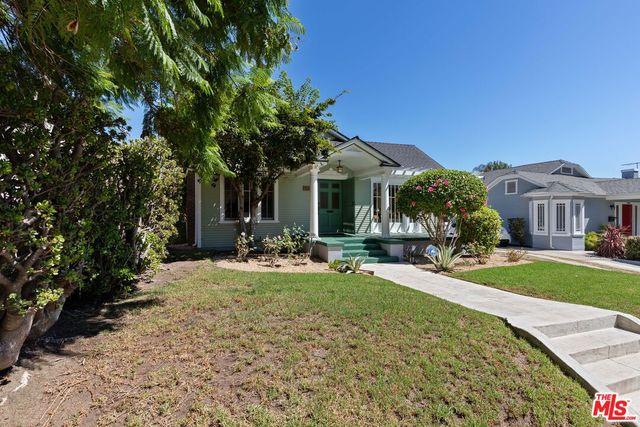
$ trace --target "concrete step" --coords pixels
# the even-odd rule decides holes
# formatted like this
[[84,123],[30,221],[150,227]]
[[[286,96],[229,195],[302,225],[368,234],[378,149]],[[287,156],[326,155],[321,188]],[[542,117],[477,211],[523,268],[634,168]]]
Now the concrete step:
[[552,338],[586,332],[615,327],[618,315],[612,315],[590,319],[586,319],[569,322],[545,325],[535,327],[540,331],[549,337]]
[[343,250],[343,258],[347,258],[351,256],[355,256],[374,257],[384,256],[388,255],[386,250],[380,249],[373,249],[371,250]]
[[591,363],[583,364],[584,368],[606,385],[613,391],[621,394],[634,392],[640,390],[640,370],[631,367],[621,362],[620,359],[632,357],[640,364],[640,354],[636,354],[625,356],[622,358],[607,359]]
[[550,341],[562,351],[572,357],[577,361],[582,364],[594,362],[605,359],[618,357],[640,352],[640,335],[635,333],[616,328],[606,328],[551,338]]
[[640,409],[640,390],[636,391],[635,391],[628,393],[621,394],[620,397],[622,399],[628,399],[631,401],[630,403],[632,407],[633,408],[637,410]]
[[343,247],[343,251],[350,250],[374,250],[379,249],[381,248],[379,244],[375,243],[345,243]]

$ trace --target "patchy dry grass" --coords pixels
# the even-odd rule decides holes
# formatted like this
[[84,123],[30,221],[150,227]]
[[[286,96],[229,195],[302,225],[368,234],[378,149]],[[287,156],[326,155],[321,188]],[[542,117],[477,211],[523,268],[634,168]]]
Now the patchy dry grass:
[[83,349],[89,353],[80,376],[91,395],[89,404],[66,410],[67,423],[146,425],[153,424],[243,426],[361,425],[597,425],[589,415],[589,395],[559,370],[545,355],[514,335],[500,320],[367,275],[244,273],[208,267],[183,280],[147,291],[137,298],[147,302],[127,314],[120,329],[106,333]]

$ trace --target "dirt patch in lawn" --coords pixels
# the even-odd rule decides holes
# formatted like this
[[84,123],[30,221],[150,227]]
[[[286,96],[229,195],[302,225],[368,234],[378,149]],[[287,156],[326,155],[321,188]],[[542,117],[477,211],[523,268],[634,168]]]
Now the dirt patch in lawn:
[[237,261],[234,256],[218,256],[213,258],[216,267],[241,271],[256,272],[276,272],[299,273],[331,273],[336,271],[328,269],[328,262],[315,258],[302,260],[290,259],[286,256],[280,257],[273,266],[267,257],[258,255],[247,258],[247,262]]
[[[13,426],[70,425],[95,425],[96,418],[81,416],[92,404],[104,381],[111,373],[95,372],[93,362],[97,349],[107,341],[102,334],[117,330],[139,311],[154,304],[155,298],[134,296],[134,297],[108,304],[100,308],[64,310],[58,322],[36,346],[24,350],[18,363],[11,369],[0,373],[0,425]],[[163,264],[155,275],[140,279],[137,288],[144,289],[181,279],[201,268],[213,265],[209,260],[181,261]],[[77,419],[67,417],[68,413],[78,413]],[[126,395],[127,390],[122,389],[115,395]]]
[[[456,263],[454,272],[462,272],[497,267],[513,266],[517,265],[526,264],[532,262],[526,255],[520,260],[516,262],[509,262],[507,259],[506,253],[502,252],[495,252],[485,264],[480,264],[471,257],[463,257]],[[434,265],[425,257],[417,257],[415,265],[419,268],[432,272],[436,272]]]

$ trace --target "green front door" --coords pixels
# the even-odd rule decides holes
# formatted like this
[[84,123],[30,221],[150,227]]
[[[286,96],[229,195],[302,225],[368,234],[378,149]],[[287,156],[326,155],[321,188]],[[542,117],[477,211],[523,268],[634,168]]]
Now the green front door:
[[333,234],[342,232],[342,212],[341,181],[319,180],[319,230],[320,234]]

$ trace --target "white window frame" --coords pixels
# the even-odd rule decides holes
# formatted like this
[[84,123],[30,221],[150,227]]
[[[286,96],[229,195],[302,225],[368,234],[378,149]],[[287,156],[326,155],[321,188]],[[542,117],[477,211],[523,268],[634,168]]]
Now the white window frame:
[[[538,235],[547,235],[549,228],[549,217],[548,200],[535,200],[533,203],[533,234]],[[538,224],[538,209],[539,205],[544,205],[544,229],[539,231]]]
[[[572,230],[574,235],[579,236],[583,236],[585,228],[585,205],[584,200],[573,200],[572,205]],[[580,218],[580,224],[581,226],[578,230],[577,223],[577,217],[578,219],[576,205],[581,205]]]
[[[505,186],[505,195],[517,195],[518,193],[518,179],[514,179],[510,180],[505,180],[504,184]],[[515,183],[515,192],[508,192],[508,184],[511,183]]]
[[[274,219],[261,219],[262,202],[258,203],[256,223],[279,223],[279,180],[276,180],[273,185],[274,203]],[[220,194],[219,204],[220,206],[220,217],[219,224],[234,224],[239,221],[236,219],[225,219],[225,177],[221,175],[219,180]],[[244,218],[245,222],[251,220],[249,216]]]
[[[552,233],[555,236],[566,236],[571,235],[572,226],[571,223],[571,200],[558,199],[552,201],[552,208],[550,213],[552,213],[551,217]],[[557,205],[564,204],[564,219],[565,231],[558,231],[556,228],[558,224],[557,217]]]

